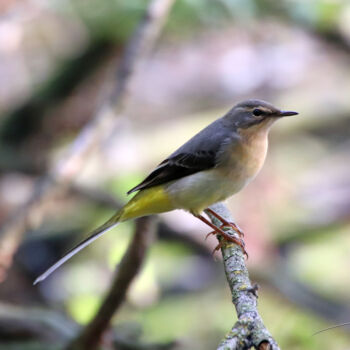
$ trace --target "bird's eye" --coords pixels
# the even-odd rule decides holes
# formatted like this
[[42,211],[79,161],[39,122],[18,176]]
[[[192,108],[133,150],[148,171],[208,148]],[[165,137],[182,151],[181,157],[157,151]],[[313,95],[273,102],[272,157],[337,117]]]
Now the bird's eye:
[[260,116],[264,113],[261,109],[255,108],[257,109],[254,109],[252,113],[253,113],[254,116]]

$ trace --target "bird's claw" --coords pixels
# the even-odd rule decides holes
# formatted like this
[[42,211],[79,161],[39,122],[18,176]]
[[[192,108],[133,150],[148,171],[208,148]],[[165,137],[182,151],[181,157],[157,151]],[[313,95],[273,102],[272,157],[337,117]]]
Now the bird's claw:
[[232,222],[227,222],[229,223],[225,223],[219,228],[224,228],[226,227],[231,228],[242,238],[244,238],[244,233],[236,224]]
[[205,240],[207,240],[210,235],[214,235],[219,233],[215,231],[213,231],[209,232],[205,237]]
[[239,239],[235,237],[228,234],[222,235],[222,233],[220,232],[212,231],[206,235],[206,239],[209,235],[214,234],[218,234],[222,236],[222,239],[212,252],[212,255],[217,251],[223,246],[224,241],[229,242],[231,242],[237,244],[242,250],[247,259],[249,257],[247,252],[245,248],[245,242],[240,237]]
[[212,255],[216,254],[214,253],[219,250],[220,248],[221,250],[222,245],[222,241],[220,241],[218,245],[213,249],[212,254]]
[[[231,228],[241,237],[239,238],[244,238],[244,233],[235,223],[231,222],[226,224],[226,223],[221,225],[220,228],[221,229],[227,228]],[[220,234],[219,232],[215,231],[211,231],[206,235],[205,240],[207,240],[210,235]]]
[[[222,239],[227,241],[228,242],[232,242],[240,246],[243,252],[246,256],[248,259],[248,254],[246,250],[245,249],[245,244],[242,238],[243,234],[244,233],[240,230],[238,228],[234,223],[230,223],[222,219],[219,215],[214,212],[209,208],[208,209],[209,213],[210,212],[218,219],[223,223],[220,227],[216,226],[207,219],[203,217],[204,216],[198,214],[194,214],[194,215],[209,226],[215,230],[210,232],[206,235],[206,239],[212,234],[221,235]],[[234,237],[236,236],[231,235],[223,230],[222,227],[226,227],[228,226],[234,228],[240,236],[239,238]],[[219,249],[221,248],[222,244],[221,240],[219,244],[214,250],[213,253]]]

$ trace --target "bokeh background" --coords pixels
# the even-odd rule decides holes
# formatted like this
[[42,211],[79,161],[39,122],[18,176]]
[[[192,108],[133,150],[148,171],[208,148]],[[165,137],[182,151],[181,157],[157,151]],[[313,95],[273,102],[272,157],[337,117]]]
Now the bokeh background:
[[[48,199],[31,211],[24,224],[13,233],[6,225],[27,209],[22,205],[32,197],[36,181],[57,163],[85,125],[94,118],[109,92],[116,89],[116,71],[125,48],[149,3],[144,0],[72,0],[50,1],[28,0],[1,0],[0,8],[0,217],[2,228],[0,239],[0,349],[58,349],[93,317],[110,284],[117,265],[123,255],[134,230],[134,222],[125,223],[84,250],[42,284],[32,286],[32,281],[88,231],[104,221],[127,198],[125,193],[170,153],[203,127],[221,115],[243,98],[262,98],[284,109],[299,111],[300,115],[277,122],[270,135],[270,149],[265,166],[254,182],[228,202],[233,215],[245,232],[251,278],[259,284],[259,309],[266,324],[283,349],[350,349],[349,329],[344,327],[314,335],[318,331],[338,323],[350,321],[350,221],[350,3],[346,0],[176,0],[155,45],[138,66],[132,77],[125,106],[116,116],[113,127],[88,156],[78,173],[65,187],[58,186]],[[160,229],[141,271],[129,290],[127,299],[115,316],[113,326],[114,337],[133,344],[132,349],[170,348],[174,340],[176,349],[214,349],[236,320],[235,312],[219,254],[213,259],[211,252],[216,243],[215,237],[204,241],[208,228],[188,214],[178,211],[159,216]]]

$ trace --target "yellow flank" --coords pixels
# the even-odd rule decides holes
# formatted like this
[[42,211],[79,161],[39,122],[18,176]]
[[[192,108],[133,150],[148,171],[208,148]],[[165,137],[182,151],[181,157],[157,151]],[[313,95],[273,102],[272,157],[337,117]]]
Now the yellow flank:
[[159,185],[148,189],[143,190],[137,193],[123,208],[120,216],[119,221],[124,221],[135,218],[169,211],[177,208],[171,203],[170,199],[163,186]]

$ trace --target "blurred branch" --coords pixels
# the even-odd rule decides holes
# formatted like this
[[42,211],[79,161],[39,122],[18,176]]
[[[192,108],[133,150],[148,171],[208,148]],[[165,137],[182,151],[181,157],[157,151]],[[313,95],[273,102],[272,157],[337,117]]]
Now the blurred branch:
[[[40,88],[34,91],[32,96],[26,101],[18,106],[6,115],[2,116],[2,122],[0,125],[0,137],[1,147],[7,146],[6,152],[13,152],[17,157],[22,153],[17,151],[20,145],[25,144],[26,139],[35,134],[42,123],[44,119],[48,118],[48,111],[59,104],[65,99],[72,94],[75,89],[85,80],[96,72],[102,65],[106,65],[107,58],[109,60],[116,48],[116,44],[111,40],[92,38],[87,48],[77,57],[67,61],[58,68],[56,72],[40,85]],[[16,165],[19,161],[16,159],[9,165]],[[0,158],[1,162],[7,161],[3,166],[10,161]],[[33,161],[31,158],[31,168],[33,165]],[[2,150],[5,156],[7,154]]]
[[48,341],[56,343],[60,343],[66,341],[74,336],[78,328],[78,325],[56,312],[40,308],[31,308],[18,306],[2,303],[0,303],[0,341],[14,341],[18,342],[30,339],[44,341]]
[[118,267],[117,272],[111,287],[95,316],[76,339],[72,343],[68,345],[67,350],[93,350],[97,349],[99,344],[102,340],[103,336],[109,325],[113,316],[119,308],[125,298],[128,287],[140,269],[144,260],[147,251],[154,239],[155,231],[156,227],[155,222],[152,217],[144,217],[137,220],[136,229],[132,240],[122,260]]
[[271,286],[279,291],[283,297],[298,305],[304,310],[310,310],[314,313],[328,320],[331,320],[335,323],[340,324],[349,321],[350,313],[350,308],[346,300],[336,299],[336,295],[324,295],[316,288],[305,283],[299,279],[297,277],[291,270],[289,266],[288,261],[281,258],[274,268],[269,269],[264,275],[260,275],[263,281],[269,283]]
[[[31,308],[11,305],[11,304],[0,303],[0,349],[8,349],[9,344],[14,344],[14,348],[23,350],[28,349],[44,350],[53,349],[62,349],[63,345],[75,337],[78,332],[80,327],[73,321],[64,317],[60,313],[40,308]],[[117,330],[113,334],[111,341],[117,350],[168,350],[173,349],[176,344],[174,341],[151,343],[144,342],[140,340],[141,332],[131,332],[127,335]]]
[[106,101],[98,110],[94,118],[83,128],[60,161],[50,167],[48,174],[39,178],[35,185],[32,195],[2,226],[0,232],[1,243],[0,250],[0,278],[4,276],[22,239],[23,232],[28,228],[30,219],[33,214],[43,216],[43,204],[56,189],[57,185],[66,186],[79,174],[91,152],[100,144],[101,140],[112,131],[116,115],[124,109],[131,77],[139,64],[152,47],[163,26],[174,0],[152,0],[137,28],[129,41],[117,70],[115,88]]
[[284,232],[281,236],[276,239],[276,246],[282,255],[289,251],[298,244],[309,242],[314,242],[318,238],[323,237],[327,239],[331,231],[333,235],[337,233],[340,229],[349,224],[349,217],[339,217],[325,224],[319,224],[301,225],[295,229]]
[[[279,350],[279,347],[264,325],[262,319],[257,310],[257,286],[253,286],[250,281],[248,271],[245,262],[244,254],[239,246],[224,241],[221,249],[223,257],[225,271],[232,295],[232,300],[235,306],[238,317],[238,320],[222,342],[218,347],[218,350],[245,350],[253,347],[259,350]],[[210,207],[217,213],[228,221],[233,222],[232,218],[228,210],[224,204],[220,203]],[[207,213],[211,220],[216,226],[220,227],[222,223],[214,217],[209,212]],[[236,234],[232,229],[230,234]]]

